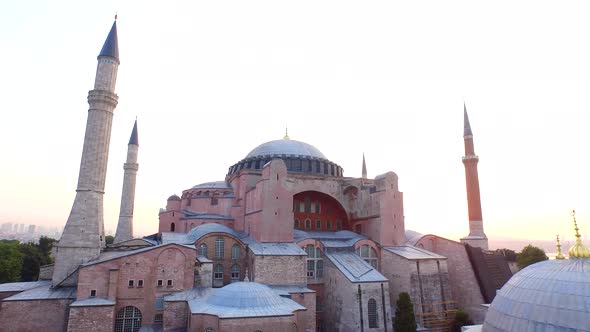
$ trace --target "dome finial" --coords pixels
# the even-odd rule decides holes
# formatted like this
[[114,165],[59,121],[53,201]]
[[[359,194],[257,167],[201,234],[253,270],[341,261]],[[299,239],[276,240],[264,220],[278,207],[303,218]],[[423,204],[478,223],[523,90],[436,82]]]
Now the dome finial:
[[574,223],[574,228],[576,233],[575,235],[576,239],[575,243],[569,250],[569,254],[570,258],[590,258],[590,249],[589,249],[582,244],[581,238],[575,217],[575,210],[572,210],[571,215],[573,219]]
[[559,235],[556,235],[556,240],[557,254],[555,258],[561,260],[561,259],[565,259],[565,257],[562,253],[561,250],[561,246],[559,238]]
[[283,139],[288,140],[290,139],[288,135],[288,127],[286,124],[285,129],[285,137],[284,135]]

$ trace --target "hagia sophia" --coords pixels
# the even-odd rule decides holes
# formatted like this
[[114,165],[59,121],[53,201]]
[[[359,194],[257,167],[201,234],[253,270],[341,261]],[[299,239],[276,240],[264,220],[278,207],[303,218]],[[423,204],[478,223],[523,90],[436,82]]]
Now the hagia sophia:
[[464,157],[469,233],[458,241],[405,229],[403,197],[394,171],[368,179],[364,157],[361,178],[346,177],[341,167],[312,145],[285,137],[261,144],[250,151],[235,151],[237,163],[229,166],[225,179],[195,185],[167,198],[166,207],[159,212],[158,232],[138,239],[133,236],[135,182],[138,171],[139,137],[137,120],[132,128],[124,171],[120,213],[114,244],[105,245],[103,202],[112,121],[119,97],[115,93],[119,59],[116,20],[99,54],[94,88],[88,94],[89,109],[75,200],[55,252],[55,263],[42,268],[38,281],[0,284],[0,331],[223,331],[306,331],[392,331],[398,294],[407,291],[412,301],[417,322],[422,331],[448,331],[457,309],[465,310],[477,325],[468,331],[590,331],[590,251],[581,244],[579,233],[569,259],[544,261],[513,275],[504,257],[488,249],[488,239],[484,231],[474,138],[466,107],[464,111]]

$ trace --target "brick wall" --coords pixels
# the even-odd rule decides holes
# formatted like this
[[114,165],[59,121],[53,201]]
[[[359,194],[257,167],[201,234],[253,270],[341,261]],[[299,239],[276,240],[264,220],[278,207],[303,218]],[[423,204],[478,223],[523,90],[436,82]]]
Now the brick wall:
[[112,331],[114,324],[114,306],[92,306],[90,307],[71,307],[70,310],[67,332],[74,332],[79,331],[82,332],[93,332]]
[[270,285],[304,285],[307,281],[305,269],[305,256],[254,256],[254,277],[253,281]]
[[27,331],[62,332],[66,330],[68,318],[68,305],[74,301],[70,299],[61,299],[59,300],[41,300],[19,301],[9,301],[0,303],[0,332]]
[[163,325],[164,331],[168,331],[176,329],[186,328],[188,321],[188,306],[187,302],[183,301],[177,302],[165,302],[164,306],[163,319]]
[[[231,269],[234,264],[240,267],[240,274],[239,279],[241,282],[244,278],[244,274],[246,267],[246,250],[243,244],[232,237],[222,234],[212,234],[200,239],[194,244],[198,251],[200,247],[204,243],[207,247],[207,258],[213,261],[212,269],[220,263],[223,267],[223,285],[227,285],[232,282],[231,277]],[[224,242],[223,258],[216,257],[215,248],[215,243],[218,237],[223,238]],[[240,250],[240,255],[238,259],[232,259],[232,247],[235,245],[239,246]],[[222,286],[222,285],[214,285],[217,286]]]

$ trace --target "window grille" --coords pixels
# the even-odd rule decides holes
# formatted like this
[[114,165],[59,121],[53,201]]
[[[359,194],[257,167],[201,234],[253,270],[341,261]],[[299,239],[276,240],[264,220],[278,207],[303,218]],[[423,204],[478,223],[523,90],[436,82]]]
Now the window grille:
[[128,280],[128,286],[129,288],[133,288],[134,286],[134,280]]
[[157,281],[157,287],[162,287],[163,285],[163,281],[164,280],[160,279],[158,280]]
[[376,301],[372,298],[368,300],[368,312],[369,324],[369,328],[379,328],[378,324],[377,307]]
[[240,269],[239,265],[235,264],[231,267],[231,280],[234,281],[239,281],[240,277]]
[[311,229],[311,221],[310,219],[306,219],[305,222],[305,228],[307,229]]
[[236,260],[240,258],[241,254],[240,246],[238,244],[234,244],[232,247],[232,253],[231,251],[232,259]]
[[138,332],[141,326],[142,316],[140,310],[137,308],[132,306],[128,306],[123,308],[117,313],[115,321],[115,332]]
[[217,264],[214,269],[214,279],[222,280],[223,278],[223,265],[219,264]]
[[223,259],[224,257],[224,238],[222,237],[218,237],[215,241],[215,258],[219,259]]
[[307,259],[307,278],[323,278],[323,261],[321,257],[321,251],[319,247],[317,248],[310,244],[306,246],[304,250],[305,250],[308,256]]
[[363,245],[358,248],[357,249],[357,254],[373,267],[373,268],[377,269],[378,263],[378,259],[376,251],[371,247],[368,245]]

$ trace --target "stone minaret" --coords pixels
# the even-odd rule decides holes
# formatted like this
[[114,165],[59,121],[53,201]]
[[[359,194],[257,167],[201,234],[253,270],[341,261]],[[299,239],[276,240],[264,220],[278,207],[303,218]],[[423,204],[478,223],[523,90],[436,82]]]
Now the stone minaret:
[[363,179],[367,179],[367,169],[366,167],[365,156],[363,152],[362,169],[362,177]]
[[464,106],[464,135],[465,155],[462,159],[465,167],[467,198],[468,204],[469,226],[470,231],[468,236],[461,239],[461,242],[469,244],[474,247],[478,247],[488,250],[488,240],[483,228],[483,222],[480,198],[480,193],[477,166],[479,159],[474,150],[473,136],[465,104]]
[[129,240],[133,238],[133,218],[134,202],[136,178],[138,167],[137,159],[139,146],[138,142],[137,123],[136,119],[128,145],[127,159],[124,165],[124,176],[119,218],[114,243],[117,243]]
[[119,62],[116,22],[115,21],[99,54],[94,89],[89,92],[88,99],[89,107],[78,182],[75,199],[60,240],[57,247],[52,283],[53,287],[60,285],[69,285],[74,282],[65,279],[76,270],[81,263],[98,258],[105,243],[103,217],[103,200],[113,113],[118,101],[118,96],[114,93]]

